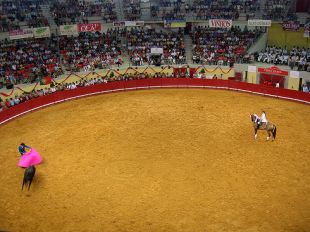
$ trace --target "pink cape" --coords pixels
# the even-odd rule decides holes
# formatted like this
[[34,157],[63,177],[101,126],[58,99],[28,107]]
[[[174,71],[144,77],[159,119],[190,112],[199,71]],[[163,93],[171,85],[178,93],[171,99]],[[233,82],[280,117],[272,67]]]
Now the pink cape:
[[36,165],[41,163],[42,162],[42,158],[37,151],[33,148],[31,148],[30,151],[21,156],[20,160],[18,164],[18,166],[25,168],[26,168],[32,165]]

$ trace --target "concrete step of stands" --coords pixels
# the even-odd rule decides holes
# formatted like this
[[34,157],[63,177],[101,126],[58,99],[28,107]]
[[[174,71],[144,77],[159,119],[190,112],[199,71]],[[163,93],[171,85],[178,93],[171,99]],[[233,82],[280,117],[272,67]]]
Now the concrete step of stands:
[[188,35],[184,35],[184,40],[185,50],[186,60],[187,64],[192,64],[192,57],[193,53],[192,49],[193,45],[191,37]]
[[41,5],[42,12],[43,16],[47,18],[51,31],[51,33],[56,33],[57,29],[57,26],[55,22],[51,12],[50,10],[50,6],[48,5]]
[[122,55],[123,65],[127,65],[130,66],[131,64],[130,63],[130,59],[129,55],[125,54],[127,55],[124,54]]
[[27,27],[27,22],[20,22],[18,23],[20,27]]
[[123,0],[115,0],[115,4],[116,8],[117,19],[120,20],[120,21],[125,19],[124,14],[124,9]]
[[238,20],[241,21],[245,21],[246,20],[246,16],[239,16]]
[[128,54],[127,43],[127,38],[125,37],[121,37],[122,51],[122,55],[121,55],[123,62],[124,65],[128,65],[129,67],[130,63],[130,58]]
[[262,11],[258,11],[255,13],[255,17],[254,18],[258,19],[262,19],[263,17],[262,13],[260,12]]
[[86,18],[90,21],[98,21],[102,20],[102,16],[93,16],[92,17],[88,17]]
[[147,21],[151,20],[151,15],[149,14],[142,14],[141,17],[142,22],[143,21]]
[[146,21],[151,19],[151,14],[150,9],[141,9],[141,20],[142,20]]
[[152,28],[154,28],[156,32],[160,32],[161,31],[165,33],[167,33],[171,32],[171,30],[167,28],[163,28],[161,25],[153,24],[152,23]]
[[148,0],[145,1],[141,1],[140,3],[141,15],[141,19],[144,20],[150,20],[151,16],[151,10],[150,12],[151,4]]
[[6,39],[8,39],[9,35],[9,32],[2,32],[4,33],[0,33],[0,41],[2,41]]
[[301,24],[305,24],[306,23],[308,18],[309,18],[309,14],[307,13],[297,13],[297,16],[298,20]]
[[266,0],[260,0],[260,12],[262,16],[265,12],[265,10]]
[[250,53],[259,52],[263,50],[264,50],[265,46],[263,46],[267,44],[267,40],[268,38],[267,33],[262,33],[264,34],[261,34],[259,38],[248,48],[247,52]]
[[194,0],[184,0],[185,5],[186,4],[189,4],[191,6],[192,5]]
[[145,2],[141,1],[140,6],[141,9],[150,9],[150,5],[151,5],[149,1],[147,2]]

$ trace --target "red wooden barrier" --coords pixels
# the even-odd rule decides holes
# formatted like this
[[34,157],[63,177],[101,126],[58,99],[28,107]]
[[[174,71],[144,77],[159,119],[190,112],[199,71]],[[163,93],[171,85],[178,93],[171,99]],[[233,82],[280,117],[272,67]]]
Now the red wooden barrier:
[[201,79],[183,78],[155,78],[153,79],[147,79],[124,81],[111,82],[106,84],[99,84],[91,86],[78,88],[73,90],[67,90],[40,97],[20,104],[6,110],[0,113],[0,124],[4,123],[14,118],[34,110],[71,99],[88,96],[96,94],[137,89],[160,88],[166,87],[179,88],[189,87],[212,88],[218,88],[239,91],[245,91],[251,93],[260,94],[273,97],[286,99],[300,102],[310,104],[310,93],[305,93],[297,91],[252,84],[230,80]]

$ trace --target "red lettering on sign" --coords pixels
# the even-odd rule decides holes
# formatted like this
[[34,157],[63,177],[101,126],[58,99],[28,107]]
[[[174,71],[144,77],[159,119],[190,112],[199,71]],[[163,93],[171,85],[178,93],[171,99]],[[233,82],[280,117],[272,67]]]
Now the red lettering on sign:
[[78,31],[81,32],[100,32],[101,30],[101,24],[99,23],[94,23],[90,24],[78,24]]
[[209,25],[210,27],[223,28],[230,28],[232,25],[232,20],[226,20],[216,19],[213,19],[209,20]]

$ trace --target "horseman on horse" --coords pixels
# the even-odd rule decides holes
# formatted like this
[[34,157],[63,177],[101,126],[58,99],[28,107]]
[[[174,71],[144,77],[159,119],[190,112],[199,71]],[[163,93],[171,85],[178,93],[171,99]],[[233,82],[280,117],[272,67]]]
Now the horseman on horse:
[[262,111],[262,114],[260,118],[257,114],[253,113],[255,114],[253,114],[255,118],[254,121],[258,126],[258,129],[264,129],[266,126],[268,122],[268,120],[267,120],[265,111]]
[[268,121],[266,117],[266,115],[265,111],[262,111],[262,113],[261,117],[254,113],[250,115],[251,119],[252,120],[255,133],[255,140],[257,137],[257,130],[266,130],[268,134],[267,140],[269,140],[272,134],[273,140],[275,140],[276,136],[276,126]]

